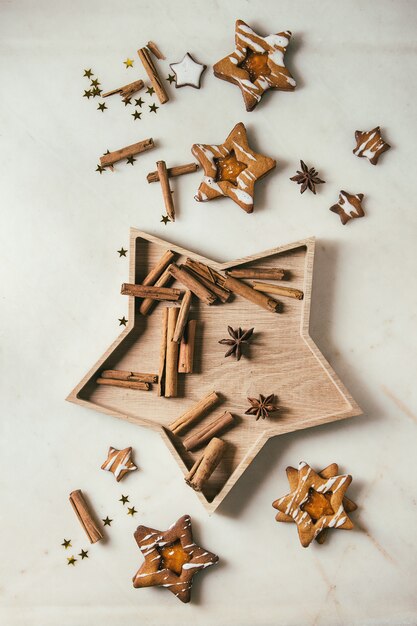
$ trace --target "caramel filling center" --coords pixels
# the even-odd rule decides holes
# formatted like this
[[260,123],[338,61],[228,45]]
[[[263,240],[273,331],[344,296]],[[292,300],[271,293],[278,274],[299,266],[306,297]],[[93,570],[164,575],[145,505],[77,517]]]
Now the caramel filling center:
[[246,57],[238,66],[248,72],[251,82],[255,82],[260,76],[267,76],[271,74],[271,70],[267,62],[268,58],[268,53],[259,53],[249,50]]
[[246,169],[247,165],[237,160],[234,150],[233,152],[232,150],[228,156],[214,159],[217,170],[216,179],[215,177],[216,182],[222,181],[226,181],[230,182],[235,185],[237,185],[237,179],[239,175],[242,171]]
[[158,548],[158,552],[160,553],[161,557],[160,569],[168,569],[178,575],[180,575],[184,564],[190,561],[191,557],[183,548],[179,540],[174,543]]
[[328,492],[324,494],[317,492],[311,487],[310,487],[307,500],[300,506],[301,510],[307,512],[314,522],[315,522],[323,516],[328,515],[333,515],[334,511],[330,503],[332,492]]

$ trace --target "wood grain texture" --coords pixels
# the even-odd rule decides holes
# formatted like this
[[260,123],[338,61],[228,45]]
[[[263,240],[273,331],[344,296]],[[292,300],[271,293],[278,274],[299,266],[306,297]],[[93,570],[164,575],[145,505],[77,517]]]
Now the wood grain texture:
[[[221,397],[215,411],[229,411],[236,419],[236,425],[225,433],[224,438],[228,445],[224,457],[198,497],[210,513],[216,509],[268,439],[274,436],[339,420],[361,414],[360,409],[309,335],[309,322],[315,239],[306,239],[241,259],[218,263],[135,229],[131,229],[129,282],[139,284],[167,249],[174,251],[180,264],[188,257],[204,263],[221,272],[233,267],[280,267],[289,272],[291,286],[304,292],[304,300],[286,299],[281,315],[274,315],[234,294],[227,303],[217,303],[209,307],[194,298],[189,317],[198,320],[193,374],[178,374],[177,398],[157,397],[157,388],[142,394],[139,404],[137,392],[96,385],[95,380],[103,369],[152,372],[158,370],[163,305],[158,304],[148,317],[141,316],[135,298],[129,297],[128,326],[68,396],[68,401],[159,431],[185,475],[200,455],[185,451],[179,438],[170,434],[167,426],[215,388]],[[227,326],[255,327],[248,358],[238,361],[224,358],[224,347],[217,342],[227,333]],[[244,415],[248,397],[273,392],[277,395],[280,412],[267,420],[255,421],[253,417]],[[198,423],[197,430],[213,420],[214,414],[210,412]]]

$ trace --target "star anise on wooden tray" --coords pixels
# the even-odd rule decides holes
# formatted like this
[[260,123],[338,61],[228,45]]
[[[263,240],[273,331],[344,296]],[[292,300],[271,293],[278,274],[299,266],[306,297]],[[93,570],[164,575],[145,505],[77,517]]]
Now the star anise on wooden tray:
[[258,399],[249,397],[247,398],[251,405],[249,409],[245,411],[245,414],[251,415],[255,415],[257,421],[261,416],[263,420],[264,419],[270,416],[268,414],[278,411],[278,407],[274,404],[274,400],[275,394],[271,394],[265,397],[261,393]]
[[307,188],[311,190],[315,195],[316,191],[316,185],[326,182],[318,177],[318,172],[313,168],[308,168],[304,161],[300,160],[301,167],[301,171],[297,170],[297,174],[290,178],[290,180],[294,181],[301,185],[300,193],[302,194]]
[[231,338],[223,339],[218,342],[221,344],[230,346],[224,356],[226,357],[230,356],[234,354],[238,362],[242,355],[242,343],[247,343],[253,335],[254,328],[246,330],[242,330],[242,328],[234,329],[229,325],[227,328],[229,334]]

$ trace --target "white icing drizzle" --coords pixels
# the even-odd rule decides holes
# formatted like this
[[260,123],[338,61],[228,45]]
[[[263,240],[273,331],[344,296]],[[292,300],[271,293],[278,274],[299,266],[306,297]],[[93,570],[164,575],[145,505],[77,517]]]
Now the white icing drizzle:
[[110,446],[109,450],[109,454],[108,458],[104,464],[103,463],[102,469],[113,472],[117,480],[124,472],[133,471],[137,469],[137,468],[131,460],[131,448],[127,448],[123,450],[117,450]]

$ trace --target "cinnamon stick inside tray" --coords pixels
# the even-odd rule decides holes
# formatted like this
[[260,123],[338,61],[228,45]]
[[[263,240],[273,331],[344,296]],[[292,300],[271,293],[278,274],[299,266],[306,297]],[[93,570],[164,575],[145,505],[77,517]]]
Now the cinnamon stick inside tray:
[[[145,298],[142,302],[139,308],[139,314],[146,315],[150,313],[152,309],[156,305],[158,301],[152,298]],[[166,269],[163,273],[158,279],[155,283],[154,287],[163,287],[169,283],[172,278],[170,273]]]
[[142,298],[151,298],[159,301],[163,300],[174,301],[180,300],[181,292],[179,289],[154,286],[147,286],[127,283],[123,283],[121,289],[121,294]]
[[166,361],[167,339],[168,317],[168,308],[164,308],[162,312],[161,338],[160,349],[159,363],[158,380],[158,396],[164,396],[165,392]]
[[119,94],[123,97],[124,100],[129,99],[135,93],[140,90],[144,88],[144,83],[142,80],[138,80],[121,87],[102,94],[104,98],[112,95]]
[[269,279],[272,280],[282,280],[286,277],[286,273],[284,269],[279,268],[259,267],[254,268],[236,268],[227,271],[228,275],[237,278]]
[[168,308],[167,334],[166,357],[165,384],[165,397],[177,397],[177,384],[178,360],[179,344],[173,341],[173,337],[179,312],[179,308],[177,307]]
[[[205,286],[211,291],[224,303],[230,298],[231,292],[225,289],[215,282],[215,271],[202,263],[189,258],[187,258],[185,262],[185,268],[201,282]],[[219,274],[219,275],[224,283],[225,278]]]
[[218,394],[214,390],[211,393],[204,397],[176,420],[168,426],[169,430],[175,435],[179,435],[204,415],[209,409],[215,405],[219,398]]
[[109,153],[104,155],[100,157],[100,163],[102,167],[106,167],[111,166],[115,163],[122,160],[127,159],[127,158],[144,152],[150,149],[154,148],[154,142],[152,138],[144,140],[120,149]]
[[227,444],[222,440],[218,438],[213,438],[207,446],[201,456],[194,464],[188,473],[185,477],[186,483],[196,491],[202,491],[205,484],[215,470],[224,454]]
[[154,374],[143,373],[130,371],[120,370],[103,370],[101,373],[101,378],[105,379],[124,380],[133,382],[156,383],[158,382],[158,375]]
[[197,320],[193,319],[194,320],[189,320],[185,328],[179,349],[178,372],[186,374],[193,373],[195,340],[197,324]]
[[182,266],[178,266],[172,263],[168,266],[167,271],[179,282],[194,293],[200,300],[209,305],[214,303],[217,297],[199,281],[196,277],[192,275]]
[[[169,178],[175,177],[186,174],[195,172],[199,169],[199,165],[196,163],[190,163],[185,165],[175,166],[167,169],[167,174]],[[160,180],[159,177],[158,171],[154,171],[147,174],[147,179],[148,183],[158,182]]]
[[224,413],[203,427],[194,434],[186,438],[183,443],[184,446],[187,451],[191,451],[205,444],[213,437],[228,427],[234,424],[234,419],[231,413],[226,410]]
[[146,382],[133,381],[116,379],[104,378],[100,377],[96,379],[96,383],[100,385],[116,387],[133,389],[147,391],[150,389],[150,384]]
[[191,305],[192,297],[192,292],[189,290],[187,290],[182,298],[178,317],[173,337],[173,341],[178,343],[181,339],[183,335],[186,326]]
[[237,279],[232,277],[227,273],[224,287],[248,300],[270,312],[278,312],[280,305],[277,301],[255,290],[250,286],[243,282]]
[[69,498],[71,504],[81,524],[89,539],[90,543],[95,543],[103,538],[103,536],[99,529],[85,500],[81,490],[76,490],[70,493]]
[[171,221],[175,223],[175,209],[174,205],[172,192],[170,188],[169,180],[165,161],[157,161],[156,165],[163,196],[165,208],[168,216]]
[[161,104],[166,103],[169,99],[167,93],[160,77],[153,62],[148,49],[144,47],[145,48],[141,48],[137,51],[140,59],[145,70]]
[[149,272],[142,282],[143,286],[153,285],[156,281],[163,273],[168,266],[173,260],[176,254],[170,250],[166,250],[162,256],[155,265]]
[[253,286],[254,289],[261,292],[275,294],[286,297],[290,297],[295,299],[302,300],[304,296],[303,291],[294,288],[278,285],[273,284],[254,281]]

